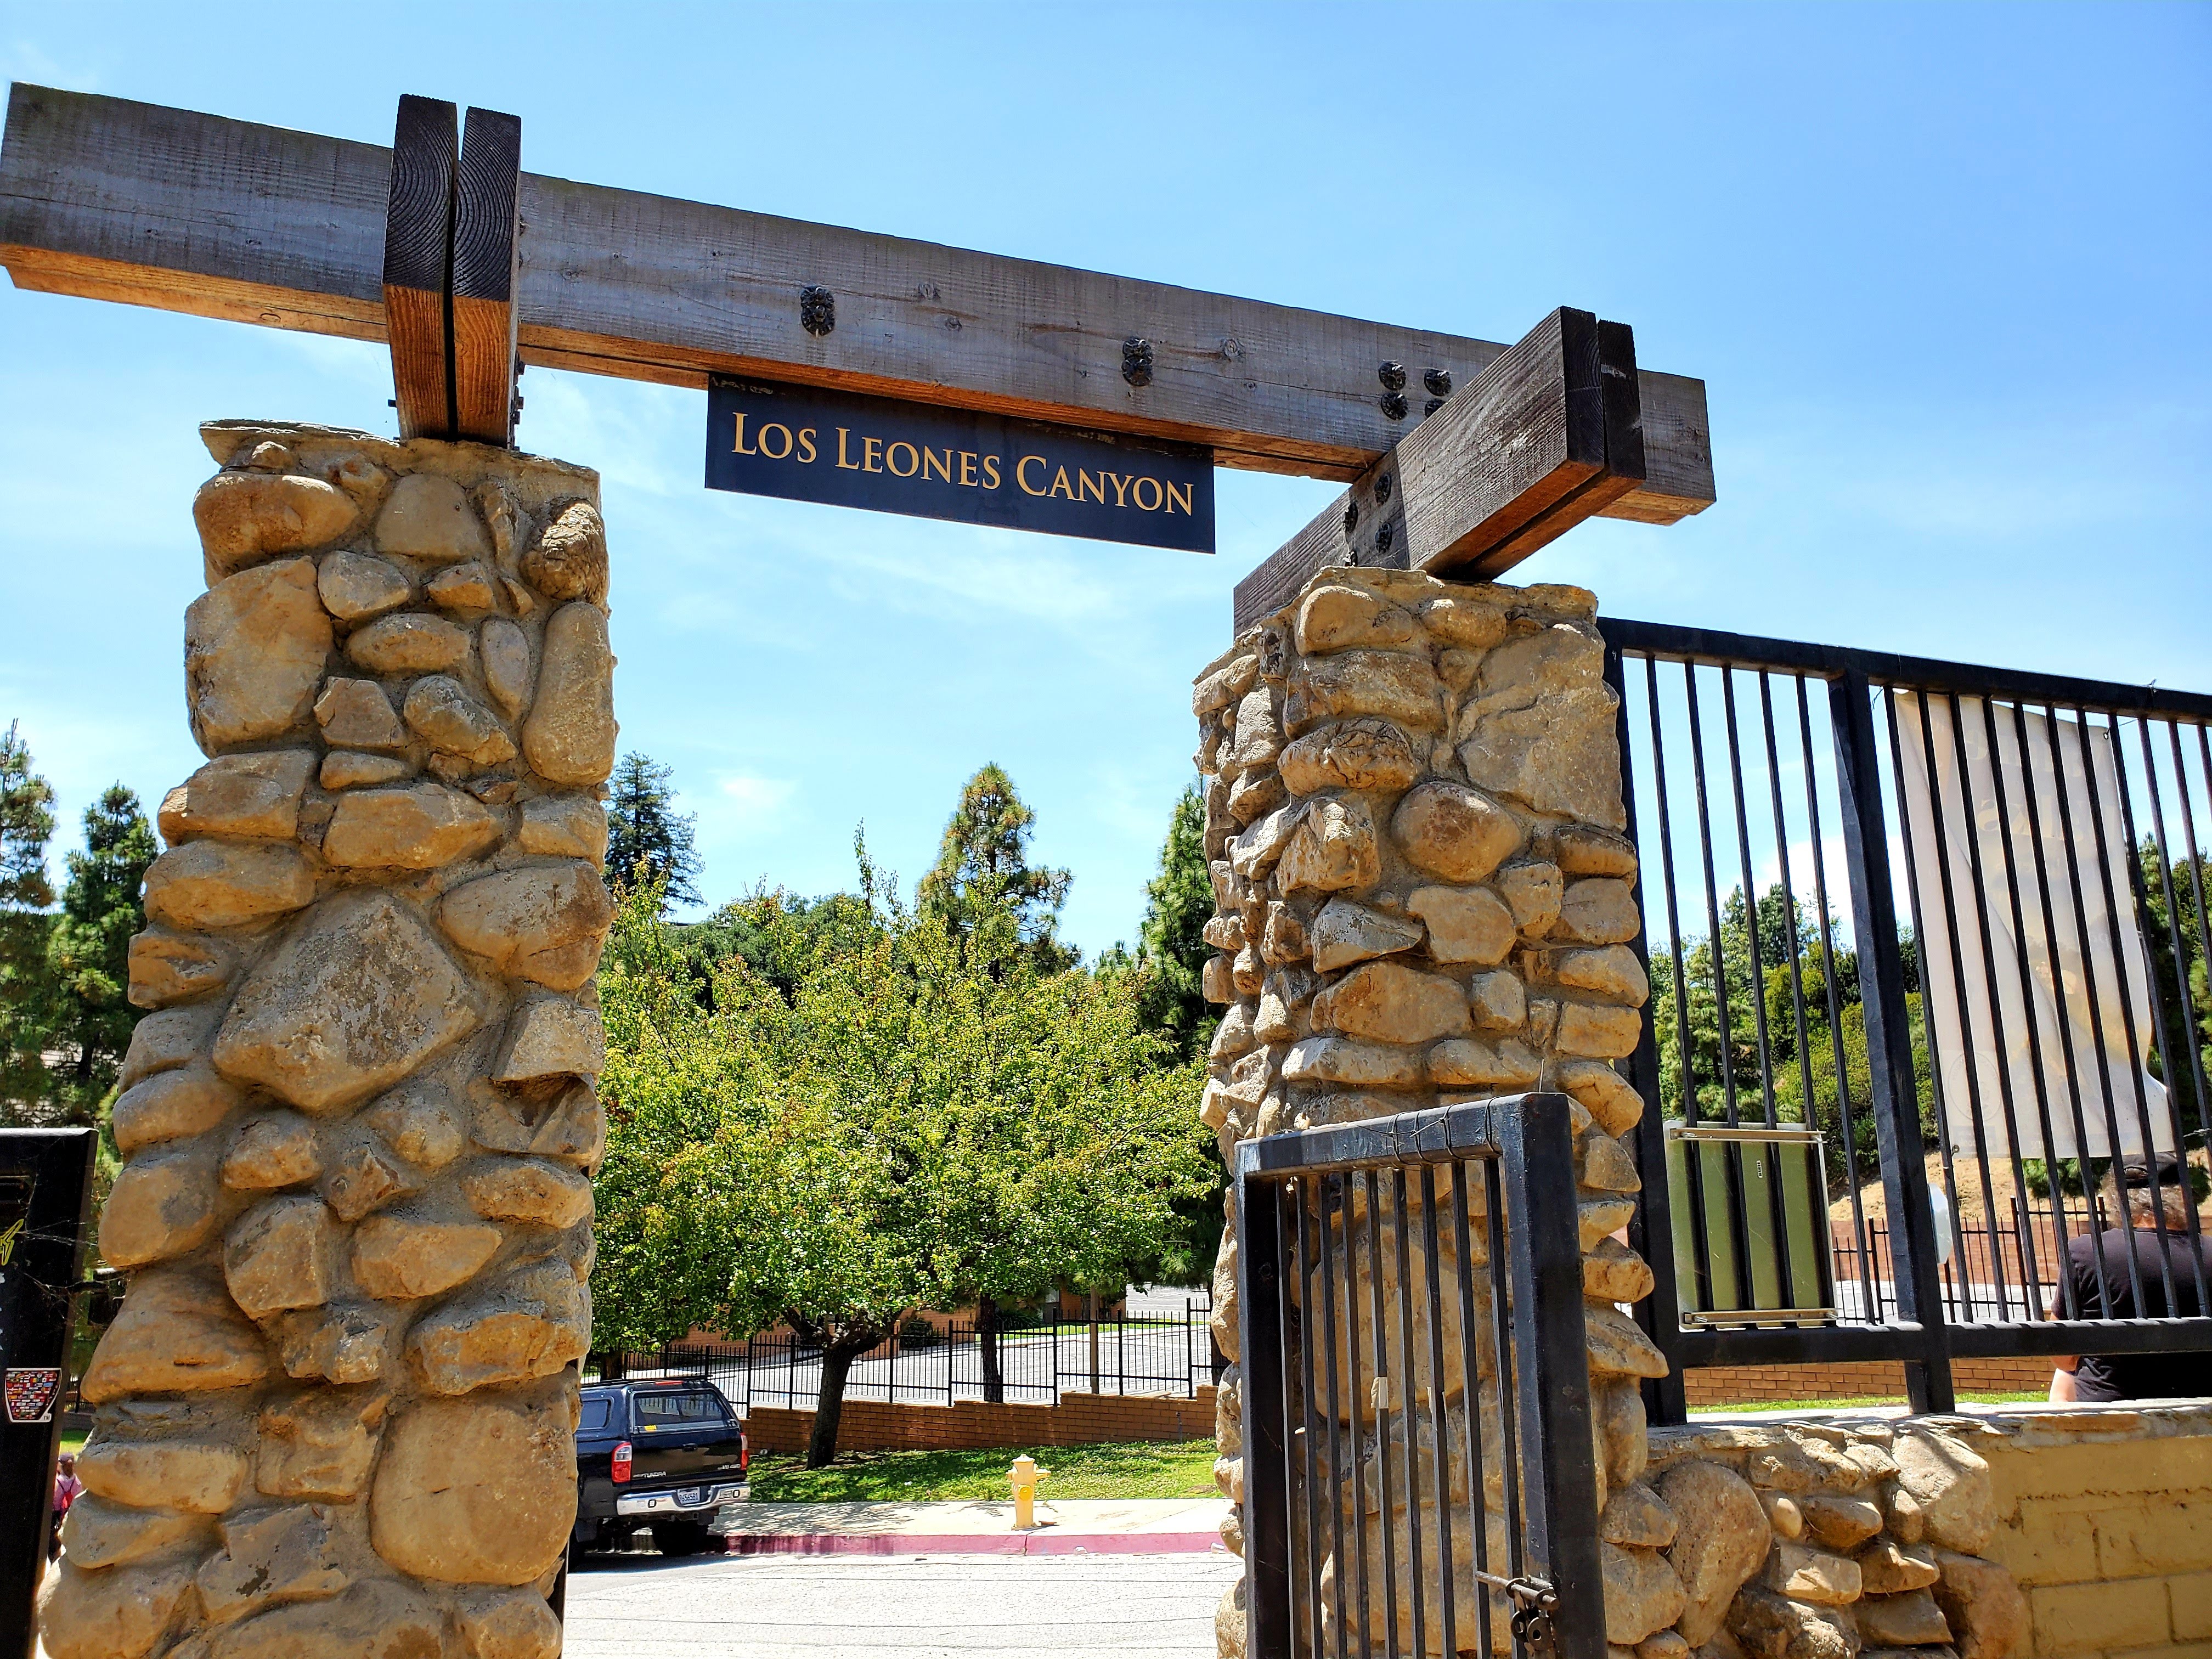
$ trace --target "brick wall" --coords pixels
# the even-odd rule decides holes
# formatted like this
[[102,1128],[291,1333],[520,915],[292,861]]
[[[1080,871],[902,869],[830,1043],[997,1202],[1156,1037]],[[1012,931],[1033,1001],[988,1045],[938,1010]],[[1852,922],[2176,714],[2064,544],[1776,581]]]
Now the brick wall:
[[[1688,1407],[1692,1412],[1732,1406],[1757,1409],[1757,1401],[1790,1401],[1893,1397],[1901,1403],[1905,1398],[1904,1366],[1895,1362],[1855,1362],[1820,1365],[1729,1366],[1689,1370],[1684,1373]],[[2046,1391],[2052,1370],[2048,1358],[1954,1359],[1954,1388],[1960,1393]]]
[[[1211,1437],[1215,1431],[1215,1390],[1211,1385],[1200,1388],[1195,1399],[1065,1394],[1057,1406],[962,1401],[948,1406],[847,1401],[839,1419],[838,1450],[1015,1449],[1137,1440],[1178,1440]],[[754,1449],[795,1453],[805,1449],[812,1430],[813,1411],[754,1407],[746,1416],[749,1437]]]
[[2014,1659],[2200,1659],[2212,1653],[2212,1406],[2032,1411],[2018,1408],[1991,1418],[2004,1431],[1976,1443],[1990,1464],[1999,1525],[1987,1554],[2008,1566],[2027,1595],[2033,1623],[2032,1646]]

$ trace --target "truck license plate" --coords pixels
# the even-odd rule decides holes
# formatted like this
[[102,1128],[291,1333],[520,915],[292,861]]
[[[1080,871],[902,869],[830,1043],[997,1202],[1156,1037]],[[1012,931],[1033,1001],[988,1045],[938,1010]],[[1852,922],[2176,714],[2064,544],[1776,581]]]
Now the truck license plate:
[[703,1501],[706,1492],[705,1486],[692,1486],[678,1489],[676,1494],[678,1503],[687,1506],[698,1504]]

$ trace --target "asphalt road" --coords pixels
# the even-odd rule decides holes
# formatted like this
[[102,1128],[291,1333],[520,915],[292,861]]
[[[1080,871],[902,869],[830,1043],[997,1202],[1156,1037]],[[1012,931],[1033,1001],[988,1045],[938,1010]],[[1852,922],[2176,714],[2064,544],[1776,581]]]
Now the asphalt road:
[[1077,1659],[1146,1654],[1165,1659],[1212,1659],[1214,1610],[1242,1566],[1229,1554],[1109,1557],[731,1557],[670,1562],[643,1553],[592,1565],[568,1579],[566,1659],[915,1659],[1015,1651]]

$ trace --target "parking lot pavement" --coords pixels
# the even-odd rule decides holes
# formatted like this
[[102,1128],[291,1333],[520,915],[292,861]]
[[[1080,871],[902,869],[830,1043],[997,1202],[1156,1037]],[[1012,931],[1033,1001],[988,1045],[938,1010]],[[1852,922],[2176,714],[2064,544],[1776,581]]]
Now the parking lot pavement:
[[1049,1653],[1055,1659],[1146,1654],[1166,1659],[1212,1659],[1214,1610],[1242,1566],[1224,1552],[1210,1555],[1018,1558],[989,1556],[714,1558],[667,1562],[650,1553],[599,1559],[568,1578],[566,1659],[921,1659],[1000,1652]]

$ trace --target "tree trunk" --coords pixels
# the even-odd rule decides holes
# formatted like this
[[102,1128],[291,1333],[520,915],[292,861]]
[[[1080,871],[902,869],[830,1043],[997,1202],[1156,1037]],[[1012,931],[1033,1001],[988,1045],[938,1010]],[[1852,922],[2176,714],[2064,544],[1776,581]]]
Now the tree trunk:
[[1002,1358],[999,1334],[999,1310],[994,1299],[981,1296],[976,1304],[976,1328],[982,1375],[983,1398],[987,1403],[1004,1403],[1005,1395]]
[[828,1466],[835,1458],[844,1393],[853,1363],[881,1339],[875,1332],[853,1334],[825,1346],[822,1352],[821,1376],[814,1419],[806,1455],[806,1468],[817,1468]]

